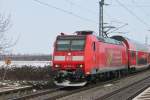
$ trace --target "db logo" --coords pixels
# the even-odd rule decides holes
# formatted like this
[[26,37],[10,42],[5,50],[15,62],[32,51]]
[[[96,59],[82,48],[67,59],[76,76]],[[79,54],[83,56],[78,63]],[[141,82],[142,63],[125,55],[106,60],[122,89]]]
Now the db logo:
[[69,61],[71,61],[72,57],[70,56],[66,56],[66,60]]

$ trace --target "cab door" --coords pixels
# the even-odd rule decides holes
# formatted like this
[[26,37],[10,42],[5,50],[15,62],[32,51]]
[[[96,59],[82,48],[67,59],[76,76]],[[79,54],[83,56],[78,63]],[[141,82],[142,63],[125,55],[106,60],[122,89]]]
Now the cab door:
[[97,50],[98,50],[96,45],[97,45],[95,41],[92,43],[93,56],[92,59],[93,57],[93,66],[96,70],[98,67],[98,57]]

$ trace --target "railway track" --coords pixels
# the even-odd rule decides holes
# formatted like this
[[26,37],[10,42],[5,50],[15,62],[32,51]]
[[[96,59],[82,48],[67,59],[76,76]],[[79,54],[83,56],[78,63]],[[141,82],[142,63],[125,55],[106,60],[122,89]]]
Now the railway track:
[[[0,94],[0,100],[3,99],[1,100],[6,100],[12,98],[10,99],[18,100],[35,98],[35,99],[37,98],[44,99],[42,98],[47,99],[55,99],[70,95],[76,93],[80,92],[81,91],[87,90],[93,88],[97,86],[103,85],[114,82],[115,81],[120,79],[113,79],[108,81],[98,82],[99,83],[92,85],[94,84],[91,84],[85,87],[79,88],[57,88],[53,87],[53,89],[41,89],[39,90],[35,89],[35,87],[30,86],[22,88],[14,89],[5,91],[1,91]],[[127,77],[133,76],[137,74],[136,72],[135,74],[129,75]],[[145,72],[141,72],[139,73],[143,73]],[[126,78],[125,76],[124,78]],[[34,91],[35,90],[37,91]]]
[[32,93],[30,92],[34,89],[33,88],[32,86],[18,86],[20,87],[16,86],[18,87],[14,86],[9,86],[1,88],[0,89],[0,100],[5,100],[9,99],[18,95],[23,95],[28,93]]
[[[41,97],[46,94],[54,93],[60,90],[62,88],[53,88],[55,89],[50,89],[44,90],[36,93],[28,94],[30,95],[25,95],[20,97],[14,98],[11,99],[13,100],[27,100],[32,99],[37,97]],[[44,99],[44,98],[43,97],[43,99]]]
[[[46,90],[41,92],[35,93],[29,95],[25,95],[17,98],[13,98],[13,100],[23,100],[21,99],[26,100],[55,100],[69,95],[83,91],[96,87],[104,85],[110,83],[112,83],[119,80],[120,79],[112,79],[112,80],[101,82],[98,83],[93,85],[94,84],[87,85],[86,87],[70,88],[71,87],[67,88],[58,88]],[[96,99],[98,100],[102,100],[100,99],[104,100],[108,98],[108,100],[109,100],[109,97],[112,98],[110,97],[122,91],[126,88],[130,87],[135,84],[140,84],[140,81],[143,81],[142,80],[140,80],[135,83],[125,87],[113,92],[113,93],[108,94],[103,96],[103,97]],[[121,78],[121,79],[130,77],[135,76],[138,74],[143,73],[145,72],[140,72],[135,74],[129,75],[126,77]],[[150,77],[148,77],[147,79],[148,81]],[[145,79],[143,79],[144,82]],[[117,100],[116,98],[115,100]],[[118,100],[120,100],[119,98]]]
[[33,88],[32,86],[26,86],[18,87],[14,87],[10,86],[12,87],[8,86],[10,87],[4,87],[0,89],[1,91],[0,90],[0,95],[6,94],[19,91],[29,90]]
[[92,83],[94,84],[87,85],[86,87],[63,87],[52,89],[47,90],[36,93],[31,94],[22,96],[20,97],[14,98],[11,100],[31,100],[29,99],[34,100],[53,100],[66,96],[71,95],[71,94],[86,90],[87,90],[89,89],[97,86],[106,84],[112,82],[116,80],[117,80],[119,79],[114,79],[112,80],[111,80],[103,82],[96,84]]
[[132,84],[130,84],[117,90],[107,94],[95,100],[131,100],[140,93],[149,87],[150,87],[150,76],[147,77]]
[[[59,88],[47,90],[37,93],[35,93],[28,95],[27,95],[20,97],[11,99],[14,100],[31,100],[29,99],[34,100],[55,100],[62,97],[70,95],[74,93],[75,93],[89,89],[94,87],[100,85],[100,84],[97,84],[93,86],[92,85],[84,87],[78,88],[80,87],[76,88],[74,87],[70,88],[72,87],[67,88],[61,87],[63,88]],[[101,85],[104,84],[108,83],[106,82],[102,83],[101,83]]]
[[10,85],[10,84],[6,86],[1,87],[0,90],[0,100],[6,100],[19,97],[22,96],[31,94],[40,92],[46,90],[47,87],[55,88],[55,86],[51,84],[50,86],[47,82],[42,81],[44,82],[38,81],[32,81],[30,82],[29,80],[28,84],[24,85],[18,85],[20,86],[16,85],[18,86],[14,85]]
[[136,96],[136,95],[142,91],[150,85],[149,83],[150,77],[150,72],[148,69],[148,71],[137,73],[133,75],[130,75],[126,77],[116,80],[111,80],[113,81],[105,82],[107,83],[102,85],[96,86],[88,90],[82,91],[81,91],[78,93],[73,94],[69,96],[66,96],[60,99],[61,100],[71,100],[69,99],[74,100],[127,100],[127,99],[129,100]]

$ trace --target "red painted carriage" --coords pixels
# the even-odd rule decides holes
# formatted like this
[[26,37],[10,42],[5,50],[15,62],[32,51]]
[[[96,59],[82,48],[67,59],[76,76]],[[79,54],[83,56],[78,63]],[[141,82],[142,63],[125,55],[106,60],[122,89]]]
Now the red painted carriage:
[[66,35],[62,34],[58,36],[57,37],[54,47],[53,60],[53,69],[56,73],[55,74],[55,84],[59,86],[83,86],[89,81],[95,79],[100,76],[108,74],[111,75],[114,73],[126,72],[130,69],[134,70],[147,67],[150,63],[150,50],[147,46],[136,43],[124,37],[120,36],[114,36],[110,38],[98,37],[91,31],[77,31],[75,35]]

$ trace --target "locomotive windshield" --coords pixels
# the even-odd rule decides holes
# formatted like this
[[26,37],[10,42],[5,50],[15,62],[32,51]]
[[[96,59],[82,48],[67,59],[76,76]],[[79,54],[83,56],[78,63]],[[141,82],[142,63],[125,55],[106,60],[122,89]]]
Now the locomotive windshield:
[[80,50],[78,51],[84,50],[85,40],[83,39],[76,39],[78,40],[74,39],[58,39],[56,43],[56,50],[61,51],[66,51],[70,50],[73,51],[78,50],[76,51]]
[[58,40],[57,43],[57,50],[69,50],[70,46],[70,40]]
[[84,48],[85,41],[83,40],[72,40],[71,43],[71,50],[83,50]]

